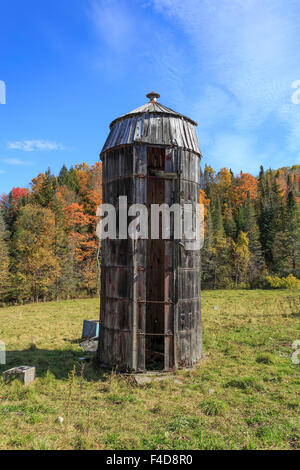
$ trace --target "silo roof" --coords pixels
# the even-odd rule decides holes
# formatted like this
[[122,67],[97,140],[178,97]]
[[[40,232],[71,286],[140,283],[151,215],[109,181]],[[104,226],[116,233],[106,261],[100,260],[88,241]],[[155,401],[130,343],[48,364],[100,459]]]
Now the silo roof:
[[101,154],[115,147],[123,145],[128,145],[136,143],[143,143],[151,145],[158,145],[175,146],[185,149],[194,151],[201,156],[201,152],[198,141],[195,128],[198,124],[191,119],[163,105],[156,100],[161,96],[153,91],[147,95],[150,101],[142,106],[114,120],[110,125],[110,133],[101,152]]
[[117,118],[110,124],[110,129],[118,121],[135,115],[150,114],[161,114],[166,116],[179,117],[185,119],[191,123],[195,126],[197,126],[197,123],[191,119],[167,107],[156,101],[151,101],[133,110],[128,113]]

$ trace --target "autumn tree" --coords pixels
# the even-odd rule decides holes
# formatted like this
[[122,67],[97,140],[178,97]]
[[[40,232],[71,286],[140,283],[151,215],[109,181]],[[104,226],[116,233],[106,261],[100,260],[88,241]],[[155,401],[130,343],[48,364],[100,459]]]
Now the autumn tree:
[[67,223],[64,212],[62,200],[57,193],[50,205],[50,207],[54,215],[55,226],[54,229],[55,233],[54,237],[53,250],[55,258],[58,262],[60,268],[56,273],[56,277],[55,282],[52,287],[54,293],[54,297],[57,301],[61,298],[70,298],[75,295],[78,279],[79,277],[76,271],[74,254],[69,245],[67,230]]
[[216,194],[222,206],[225,204],[227,206],[231,203],[233,195],[233,176],[231,171],[226,168],[222,168],[217,174],[215,180],[215,188]]
[[50,209],[39,206],[35,204],[29,204],[20,209],[15,227],[15,234],[13,242],[16,256],[15,265],[15,274],[14,278],[18,292],[26,298],[37,300],[45,297],[59,274],[60,270],[59,264],[54,252],[55,232],[55,218],[53,213]]
[[233,200],[236,207],[240,206],[247,201],[248,195],[249,193],[251,200],[257,199],[258,195],[258,183],[256,178],[252,175],[248,173],[244,173],[240,172],[239,176],[236,178],[235,185],[233,192]]
[[236,242],[232,242],[233,253],[234,275],[236,287],[240,282],[247,282],[247,277],[248,267],[250,258],[249,241],[246,232],[240,232],[237,238]]
[[7,242],[7,234],[5,225],[1,209],[0,210],[0,301],[2,301],[7,293],[7,290],[9,286],[10,277],[9,270],[9,256]]

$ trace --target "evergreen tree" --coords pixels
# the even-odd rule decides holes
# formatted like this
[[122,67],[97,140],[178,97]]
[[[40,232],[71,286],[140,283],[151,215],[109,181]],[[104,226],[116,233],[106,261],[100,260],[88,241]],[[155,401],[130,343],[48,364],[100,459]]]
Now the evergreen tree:
[[280,219],[279,215],[280,213],[279,209],[281,205],[281,199],[278,185],[272,176],[272,172],[269,170],[266,175],[261,168],[259,179],[259,187],[260,195],[259,208],[260,214],[258,219],[260,232],[260,239],[264,256],[267,264],[271,269],[273,260],[273,246],[276,234],[280,229]]
[[63,186],[65,185],[67,186],[68,177],[69,173],[67,168],[66,165],[63,165],[60,171],[58,178],[58,182],[59,186]]
[[212,287],[214,282],[215,277],[216,261],[215,252],[213,248],[214,236],[213,225],[212,221],[211,210],[208,206],[205,227],[205,235],[203,247],[201,251],[201,262],[202,270],[201,268],[202,278],[202,282],[204,287]]
[[228,263],[229,245],[226,240],[223,224],[221,208],[219,198],[216,201],[208,211],[206,229],[206,235],[202,252],[203,283],[208,287],[214,288],[214,289],[227,287],[230,283],[230,267]]
[[237,231],[237,227],[233,216],[231,203],[229,203],[228,207],[225,212],[224,221],[224,227],[226,236],[231,238],[234,239],[235,239]]
[[250,282],[259,276],[263,271],[265,267],[265,264],[262,252],[262,249],[260,241],[260,236],[258,224],[254,206],[248,194],[248,198],[245,209],[245,231],[247,235],[249,242],[250,257],[249,262],[249,278]]
[[33,202],[43,207],[49,207],[55,196],[58,184],[57,179],[51,172],[49,167],[44,176],[40,186],[33,194]]
[[219,198],[215,198],[217,199],[212,203],[212,221],[214,233],[215,237],[219,236],[223,237],[225,235],[223,223],[222,212],[221,206]]
[[299,275],[300,265],[299,266],[300,260],[300,214],[298,208],[297,202],[294,195],[293,191],[289,191],[287,201],[287,216],[288,220],[287,222],[288,232],[290,237],[291,243],[292,270],[292,274],[295,276]]
[[74,193],[78,193],[80,189],[80,182],[78,178],[77,171],[72,166],[69,171],[65,165],[63,165],[58,177],[58,182],[59,186],[65,186],[70,190],[76,192]]
[[265,193],[265,189],[266,181],[264,169],[262,165],[261,164],[258,180],[258,188],[262,199],[264,197]]
[[236,219],[236,223],[237,231],[238,233],[246,230],[246,215],[245,204],[243,204],[239,207]]

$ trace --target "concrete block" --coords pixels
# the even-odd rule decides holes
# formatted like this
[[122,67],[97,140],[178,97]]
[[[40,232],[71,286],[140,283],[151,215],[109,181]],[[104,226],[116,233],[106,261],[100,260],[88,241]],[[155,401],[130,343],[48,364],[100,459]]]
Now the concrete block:
[[82,335],[82,339],[88,338],[92,338],[100,336],[99,335],[99,320],[84,320],[83,325]]
[[143,376],[139,375],[135,375],[134,378],[137,385],[145,385],[153,383],[151,377]]
[[176,378],[177,377],[173,375],[163,374],[146,374],[148,375],[142,374],[136,374],[135,376],[134,374],[134,379],[137,385],[147,385],[152,383],[152,381],[157,382],[168,380],[172,380],[174,383],[182,385],[182,381]]
[[27,366],[20,366],[8,370],[4,372],[3,373],[3,379],[6,381],[16,378],[19,380],[26,386],[33,382],[35,379],[35,367]]
[[89,353],[96,352],[98,348],[98,342],[97,340],[89,339],[91,340],[87,340],[81,343],[80,344],[80,345],[84,350],[86,353],[91,352]]

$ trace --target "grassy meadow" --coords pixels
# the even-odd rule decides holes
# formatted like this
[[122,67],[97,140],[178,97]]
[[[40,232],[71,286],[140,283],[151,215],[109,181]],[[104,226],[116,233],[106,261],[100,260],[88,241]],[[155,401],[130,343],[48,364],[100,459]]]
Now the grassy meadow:
[[[300,413],[299,386],[300,378],[300,365],[293,364],[291,360],[293,341],[300,339],[300,291],[231,291],[203,291],[203,332],[204,350],[207,356],[194,370],[176,371],[177,380],[170,379],[141,386],[137,386],[132,376],[124,376],[96,370],[92,362],[84,364],[78,360],[83,354],[79,344],[84,319],[97,318],[99,300],[93,299],[36,304],[0,309],[0,339],[7,344],[7,365],[0,365],[0,372],[18,365],[35,365],[37,370],[37,380],[27,388],[17,381],[5,383],[0,378],[0,449],[228,449],[299,449]],[[56,419],[61,416],[65,419],[62,424]]]

